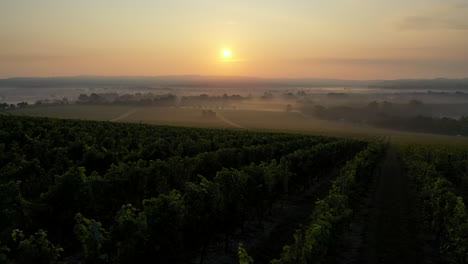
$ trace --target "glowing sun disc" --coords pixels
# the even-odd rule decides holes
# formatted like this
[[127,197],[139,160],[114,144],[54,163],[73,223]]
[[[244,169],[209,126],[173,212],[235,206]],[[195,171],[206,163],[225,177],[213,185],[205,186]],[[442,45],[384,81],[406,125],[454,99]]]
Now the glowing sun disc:
[[226,58],[231,56],[231,51],[229,50],[224,50],[223,53],[223,57],[225,57]]

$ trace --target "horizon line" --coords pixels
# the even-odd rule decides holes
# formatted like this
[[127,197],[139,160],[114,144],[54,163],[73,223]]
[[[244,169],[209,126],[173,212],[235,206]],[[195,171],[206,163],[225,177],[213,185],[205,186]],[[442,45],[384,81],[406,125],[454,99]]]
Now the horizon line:
[[360,79],[332,78],[308,77],[262,77],[242,75],[212,75],[190,74],[183,74],[177,75],[178,74],[174,75],[73,75],[51,76],[20,76],[12,77],[0,78],[0,80],[23,79],[44,79],[67,78],[82,78],[86,77],[105,78],[159,78],[182,77],[200,77],[211,78],[215,77],[232,78],[253,79],[262,80],[324,80],[347,81],[387,81],[410,80],[443,80],[441,79],[450,80],[463,80],[468,79],[468,77],[453,78],[443,77],[421,78],[413,77],[408,78],[368,79]]

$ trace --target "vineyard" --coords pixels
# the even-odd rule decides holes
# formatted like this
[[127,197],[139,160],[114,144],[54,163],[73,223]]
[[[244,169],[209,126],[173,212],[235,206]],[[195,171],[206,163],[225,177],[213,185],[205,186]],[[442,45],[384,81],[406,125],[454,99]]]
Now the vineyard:
[[[426,236],[413,240],[433,250],[433,258],[447,263],[468,263],[468,218],[465,204],[468,192],[468,148],[418,145],[401,145],[396,149],[385,142],[278,133],[190,128],[0,115],[0,263],[282,263],[361,263],[371,259],[366,251],[381,252],[370,245],[368,237],[372,230],[363,227],[374,221],[365,215],[378,214],[380,199],[373,199],[374,193],[379,194],[384,179],[394,180],[385,169],[396,165],[389,163],[392,152],[398,156],[393,162],[402,164],[401,176],[408,179],[408,192],[414,195],[413,209],[417,214],[416,222],[422,226],[417,232]],[[363,241],[352,251],[353,242],[345,237],[360,237]],[[298,216],[298,223],[293,225],[286,217],[291,213]],[[391,191],[384,202],[394,203]],[[307,207],[298,207],[298,201],[305,201]],[[344,257],[342,252],[352,252]]]
[[427,231],[432,234],[431,241],[440,251],[440,257],[444,263],[468,263],[468,213],[465,203],[468,198],[468,148],[446,147],[406,146],[401,149],[403,160],[408,171],[409,176],[414,180],[417,185],[417,198],[422,207],[421,210],[421,223]]

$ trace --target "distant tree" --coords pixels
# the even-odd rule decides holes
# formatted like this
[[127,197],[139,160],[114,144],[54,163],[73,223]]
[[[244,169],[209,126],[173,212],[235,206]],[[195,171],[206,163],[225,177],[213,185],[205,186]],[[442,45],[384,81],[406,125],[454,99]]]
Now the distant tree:
[[6,103],[1,103],[0,106],[0,111],[3,111],[7,109],[8,108],[8,104]]
[[89,97],[89,101],[92,103],[100,103],[104,101],[104,98],[97,94],[96,93],[92,93]]
[[382,104],[382,109],[385,111],[391,110],[393,107],[393,103],[386,101],[385,100]]
[[368,109],[373,111],[377,111],[379,107],[379,103],[375,101],[373,101],[369,103],[367,107]]
[[88,95],[84,94],[80,94],[78,98],[78,101],[81,102],[88,102],[89,100],[89,99]]
[[288,93],[284,93],[283,96],[287,99],[294,99],[296,97],[293,93],[289,92]]
[[413,99],[409,101],[409,105],[412,106],[419,106],[423,105],[423,102],[419,100]]
[[461,116],[459,120],[461,128],[460,134],[465,136],[468,135],[468,117],[466,116]]
[[273,95],[271,92],[264,92],[264,95],[260,97],[262,98],[260,99],[273,99],[274,96]]
[[26,102],[21,102],[17,104],[18,108],[24,108],[28,106],[28,103]]
[[337,98],[342,97],[346,97],[350,96],[346,93],[340,93],[330,92],[332,93],[328,93],[327,96]]

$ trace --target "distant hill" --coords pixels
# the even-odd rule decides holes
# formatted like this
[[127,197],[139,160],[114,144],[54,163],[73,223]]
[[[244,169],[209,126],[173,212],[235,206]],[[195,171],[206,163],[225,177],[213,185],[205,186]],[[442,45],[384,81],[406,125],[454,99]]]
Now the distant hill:
[[415,79],[391,80],[381,81],[370,85],[370,87],[382,88],[403,89],[423,89],[427,90],[434,89],[440,90],[449,89],[468,89],[468,78],[462,79],[451,79],[439,78],[437,79],[423,79],[419,80]]
[[18,78],[0,79],[0,88],[5,87],[21,87],[25,88],[44,87],[80,87],[95,88],[110,87],[129,88],[133,87],[142,88],[181,87],[234,87],[238,88],[245,87],[272,87],[270,88],[281,87],[366,87],[381,88],[404,89],[435,89],[439,90],[448,89],[468,89],[468,78],[462,79],[413,79],[391,80],[353,80],[331,79],[297,78],[263,78],[232,76],[210,76],[188,75],[182,75],[178,76],[120,76],[116,77],[110,76],[85,76],[63,77],[36,78],[26,77]]
[[148,77],[144,76],[138,77],[131,77],[125,76],[119,77],[97,76],[56,77],[46,78],[18,78],[0,79],[0,87],[22,87],[26,88],[35,87],[122,87],[338,87],[359,87],[368,86],[376,81],[371,81],[328,79],[274,79],[247,77],[227,76],[208,76],[187,75],[183,76],[160,76]]

